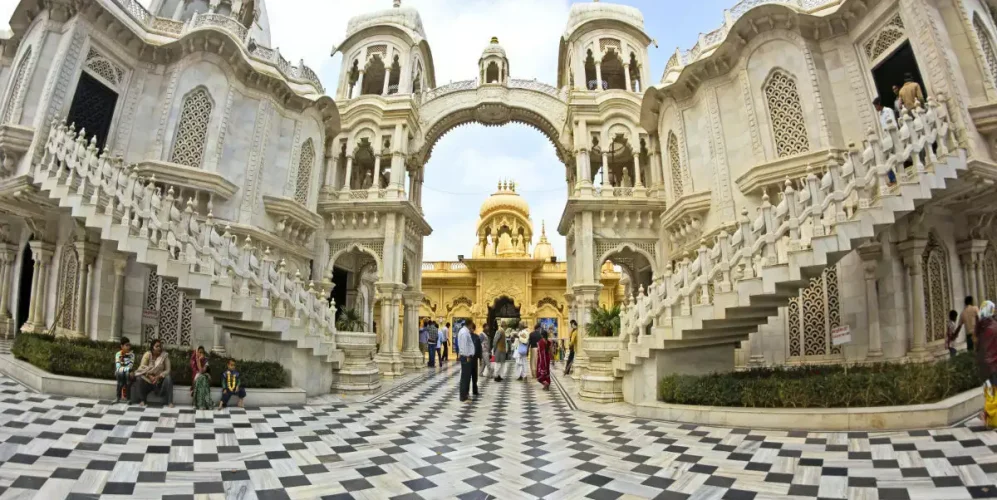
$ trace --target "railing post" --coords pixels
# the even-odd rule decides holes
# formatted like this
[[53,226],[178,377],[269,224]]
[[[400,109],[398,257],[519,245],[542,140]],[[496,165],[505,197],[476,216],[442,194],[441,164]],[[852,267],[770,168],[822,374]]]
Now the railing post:
[[764,257],[765,255],[765,265],[775,265],[778,260],[776,249],[776,239],[775,235],[776,227],[773,207],[766,189],[763,195],[761,208],[765,232],[763,236],[765,240]]

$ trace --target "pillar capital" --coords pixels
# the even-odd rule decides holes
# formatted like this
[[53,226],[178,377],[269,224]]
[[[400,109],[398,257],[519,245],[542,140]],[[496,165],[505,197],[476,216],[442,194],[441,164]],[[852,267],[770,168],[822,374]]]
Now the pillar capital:
[[75,242],[74,246],[77,252],[80,262],[86,265],[92,264],[96,258],[99,252],[100,246],[99,244],[88,242]]
[[112,262],[113,263],[114,273],[117,276],[124,276],[127,268],[128,260],[127,256],[123,256],[119,257],[115,257]]
[[3,242],[0,242],[0,262],[13,263],[16,259],[17,251],[17,247],[15,244]]
[[923,253],[928,243],[928,239],[918,238],[906,240],[900,243],[898,247],[900,251],[905,264],[912,272],[916,269],[920,275],[920,271]]
[[424,296],[424,293],[420,291],[406,291],[401,294],[405,304],[407,307],[412,306],[416,306],[420,305],[422,300]]
[[980,258],[987,248],[988,242],[987,240],[979,239],[970,239],[957,242],[956,249],[958,254],[965,262],[975,262]]

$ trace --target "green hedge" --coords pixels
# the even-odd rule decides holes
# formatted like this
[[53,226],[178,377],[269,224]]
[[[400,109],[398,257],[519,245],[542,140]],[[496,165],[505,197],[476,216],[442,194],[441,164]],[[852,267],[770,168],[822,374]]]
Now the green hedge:
[[[61,375],[101,379],[114,380],[114,357],[120,346],[115,342],[56,339],[47,335],[20,333],[15,337],[12,352],[14,356],[48,372]],[[243,386],[249,388],[278,388],[287,387],[289,378],[287,372],[278,362],[236,360],[237,368],[241,373]],[[191,385],[191,376],[189,362],[191,350],[167,349],[171,365],[171,376],[175,385]],[[220,378],[228,359],[209,353],[209,368],[212,386],[220,386]],[[147,347],[133,344],[136,370]]]
[[888,406],[932,403],[981,386],[973,354],[962,353],[956,357],[935,363],[888,363],[851,367],[847,371],[840,365],[769,368],[702,376],[670,375],[659,381],[658,398],[666,403],[730,407],[787,408],[823,408]]

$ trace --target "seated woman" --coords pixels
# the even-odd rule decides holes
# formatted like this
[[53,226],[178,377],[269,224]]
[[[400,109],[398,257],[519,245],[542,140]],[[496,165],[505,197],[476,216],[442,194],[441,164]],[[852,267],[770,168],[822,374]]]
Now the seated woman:
[[154,391],[172,408],[173,404],[173,392],[169,356],[163,348],[161,341],[157,339],[152,341],[150,350],[143,355],[139,368],[135,373],[136,379],[136,386],[132,393],[132,403],[137,403],[145,407],[147,394]]

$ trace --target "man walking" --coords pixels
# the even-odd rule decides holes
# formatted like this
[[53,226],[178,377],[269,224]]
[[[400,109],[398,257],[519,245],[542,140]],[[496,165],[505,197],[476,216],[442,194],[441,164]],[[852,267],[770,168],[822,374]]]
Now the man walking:
[[490,364],[492,352],[491,343],[491,326],[487,323],[483,327],[483,331],[481,335],[482,354],[480,375],[483,377],[487,377],[491,376],[491,369]]
[[479,365],[483,355],[483,349],[481,341],[481,337],[476,331],[476,325],[472,321],[471,324],[472,350],[471,350],[473,361],[471,373],[471,377],[472,395],[476,397],[479,395],[478,384]]
[[570,374],[577,347],[578,338],[577,323],[574,319],[570,321],[571,330],[568,345],[569,352],[566,363],[564,373],[565,376],[571,375]]
[[468,394],[473,373],[476,379],[476,368],[474,356],[475,350],[472,335],[469,330],[474,328],[473,321],[468,321],[458,332],[456,345],[459,353],[464,353],[458,357],[461,367],[459,387],[459,397],[461,402],[469,403],[470,401]]
[[494,376],[495,376],[494,380],[498,382],[502,381],[501,373],[506,354],[507,346],[504,328],[498,328],[493,338],[493,354],[495,362],[493,364]]
[[436,354],[439,347],[439,334],[435,321],[429,320],[427,328],[427,343],[429,356],[428,357],[428,367],[434,368],[437,356]]
[[427,326],[428,324],[428,320],[423,323],[419,331],[419,346],[421,354],[425,356],[427,352],[428,332]]
[[921,87],[914,79],[911,73],[904,74],[904,83],[899,92],[899,96],[905,109],[906,109],[912,114],[918,104],[924,105],[924,95]]
[[439,329],[440,341],[441,348],[439,351],[439,357],[440,367],[444,366],[444,361],[448,361],[448,349],[450,341],[449,334],[449,323],[446,323],[445,326]]
[[975,339],[975,328],[979,313],[979,308],[974,305],[974,298],[971,296],[966,296],[964,302],[965,306],[960,316],[959,320],[965,332],[967,348],[968,351],[973,351],[977,339]]

